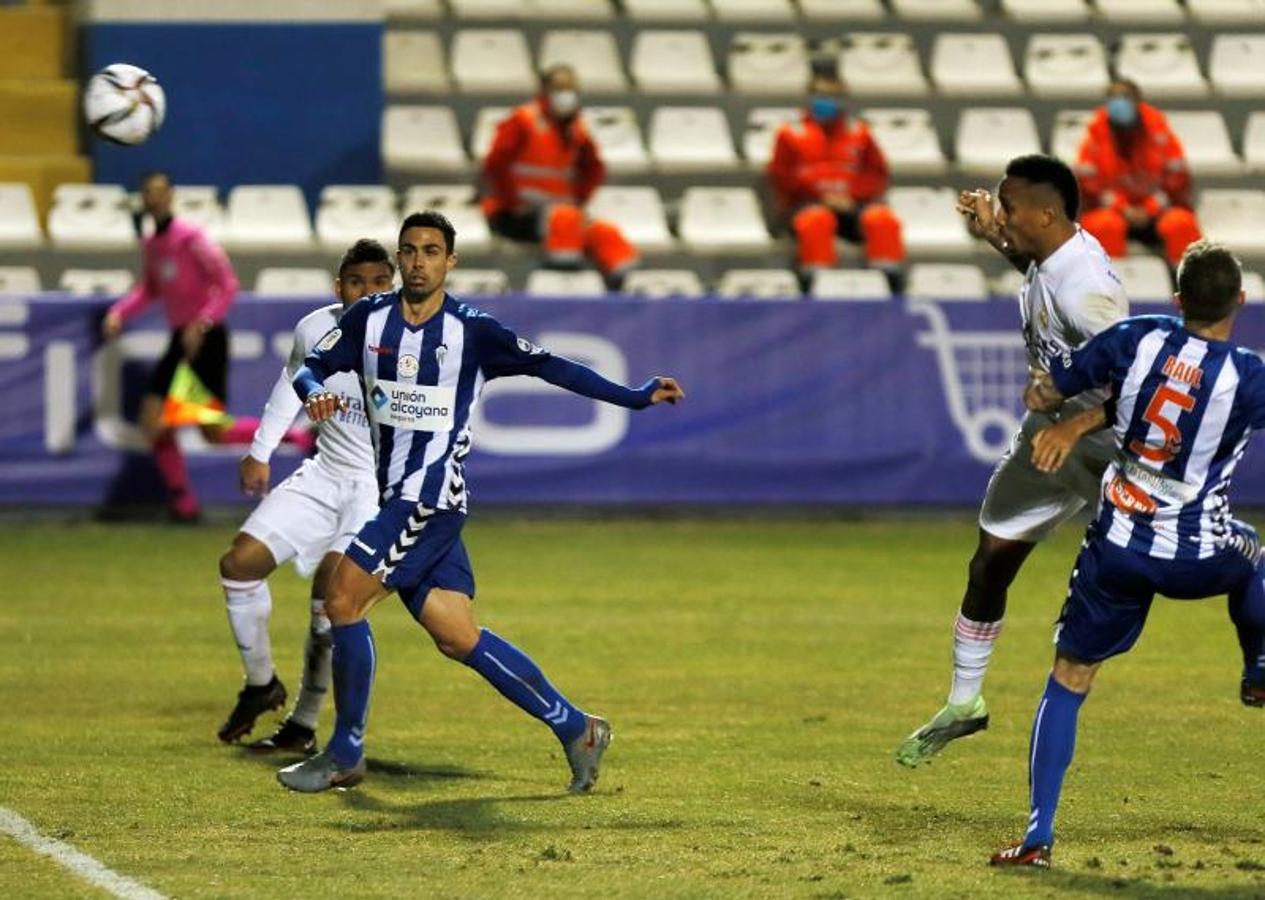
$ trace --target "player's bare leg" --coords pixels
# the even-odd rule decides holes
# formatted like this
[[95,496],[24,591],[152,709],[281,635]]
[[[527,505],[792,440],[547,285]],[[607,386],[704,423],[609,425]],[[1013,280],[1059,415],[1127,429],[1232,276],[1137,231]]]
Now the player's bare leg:
[[1003,539],[980,529],[977,547],[968,568],[968,582],[961,608],[955,623],[953,680],[947,704],[926,723],[907,737],[898,748],[896,758],[900,764],[912,767],[928,761],[952,740],[970,735],[987,728],[989,718],[982,692],[982,685],[993,647],[999,635],[1006,607],[1008,589],[1035,545],[1029,542]]
[[245,684],[239,693],[235,706],[217,733],[220,740],[230,744],[252,731],[257,718],[265,712],[282,707],[286,700],[286,689],[274,672],[270,645],[269,624],[272,602],[266,579],[277,567],[270,548],[251,535],[240,531],[219,561],[221,582],[225,595],[228,617],[245,671]]

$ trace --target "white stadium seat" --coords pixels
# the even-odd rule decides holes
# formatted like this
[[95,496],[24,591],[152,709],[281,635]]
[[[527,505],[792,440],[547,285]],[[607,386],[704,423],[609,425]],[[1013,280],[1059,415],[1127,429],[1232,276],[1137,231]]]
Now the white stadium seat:
[[1120,278],[1130,303],[1149,304],[1163,304],[1171,301],[1173,290],[1167,263],[1158,257],[1150,255],[1136,255],[1111,260],[1112,266]]
[[985,301],[990,299],[990,291],[983,270],[973,264],[936,264],[918,263],[910,267],[906,294],[911,298],[918,299],[955,301]]
[[532,94],[537,88],[537,79],[525,37],[522,31],[511,29],[463,29],[456,32],[451,49],[451,62],[454,79],[459,90],[468,93],[513,93]]
[[1087,34],[1033,34],[1029,40],[1025,54],[1024,77],[1032,93],[1040,97],[1067,97],[1099,99],[1105,95],[1110,79],[1105,48],[1095,35]]
[[724,272],[717,287],[717,296],[728,299],[782,300],[798,300],[802,297],[797,278],[794,273],[786,269],[735,269]]
[[943,174],[947,166],[930,112],[924,109],[881,109],[869,108],[862,113],[883,153],[892,172],[898,176]]
[[1251,271],[1244,271],[1242,279],[1242,288],[1246,295],[1247,303],[1260,303],[1265,302],[1265,278],[1259,272]]
[[509,279],[505,272],[498,269],[468,269],[459,266],[449,271],[445,279],[445,289],[460,300],[470,295],[498,295],[507,292],[509,288]]
[[787,122],[799,122],[804,112],[798,107],[757,107],[748,111],[747,119],[742,142],[743,155],[750,168],[764,169],[771,157],[776,135],[781,126]]
[[955,137],[955,153],[958,165],[964,173],[979,176],[999,178],[1009,160],[1020,155],[1040,152],[1041,146],[1035,121],[1030,109],[1014,107],[1010,108],[966,108],[960,115]]
[[626,276],[621,293],[651,299],[674,298],[696,298],[705,295],[704,285],[696,272],[688,269],[635,269]]
[[471,140],[471,155],[477,167],[481,165],[491,147],[497,126],[510,114],[513,108],[504,106],[481,107],[477,114]]
[[615,16],[610,0],[520,0],[520,17],[525,19],[597,22],[609,21]]
[[738,162],[725,114],[718,107],[659,107],[653,111],[650,124],[650,154],[660,171],[690,172],[735,168]]
[[853,32],[844,38],[839,61],[839,69],[852,94],[859,96],[923,96],[929,91],[920,64],[917,49],[910,35],[898,32],[865,33]]
[[1248,171],[1254,174],[1265,172],[1265,111],[1252,112],[1248,117],[1245,129],[1243,145],[1245,161]]
[[[1210,57],[1209,74],[1214,90],[1222,96],[1241,97],[1265,97],[1265,34],[1251,34],[1223,34],[1214,36]],[[1265,25],[1265,12],[1259,22]]]
[[313,232],[306,202],[300,189],[293,185],[242,185],[233,188],[228,198],[224,246],[235,251],[266,252],[311,249]]
[[1006,40],[1001,34],[974,33],[970,34],[941,34],[936,37],[932,48],[930,69],[932,80],[941,94],[948,96],[1013,96],[1022,93],[1022,86],[1016,73]]
[[26,183],[0,183],[0,249],[30,249],[38,247],[43,243],[36,206],[31,188]]
[[794,18],[795,12],[790,0],[711,0],[711,5],[716,18],[723,22],[748,22],[752,21],[775,22],[789,22]]
[[957,191],[948,187],[892,187],[888,191],[884,200],[901,221],[904,242],[910,255],[969,256],[974,252],[974,244],[960,215],[955,211]]
[[1059,110],[1056,116],[1051,135],[1050,148],[1053,155],[1070,165],[1074,164],[1085,136],[1088,125],[1094,114],[1094,110]]
[[54,247],[67,250],[128,250],[136,245],[136,234],[127,195],[121,185],[63,184],[54,189],[53,202],[47,221],[48,233]]
[[525,0],[448,0],[454,18],[464,20],[482,20],[516,18]]
[[1204,234],[1209,240],[1225,244],[1239,254],[1265,254],[1265,230],[1260,226],[1265,220],[1265,191],[1251,190],[1204,189],[1199,194],[1197,204],[1197,215]]
[[333,294],[334,276],[326,270],[312,267],[265,267],[260,270],[255,281],[254,293],[259,296],[270,297],[303,297],[326,298]]
[[1186,0],[1189,12],[1195,20],[1205,25],[1222,25],[1245,24],[1258,25],[1265,20],[1265,0]]
[[463,149],[456,116],[450,108],[443,106],[388,105],[383,113],[382,126],[382,150],[386,169],[405,172],[459,172],[467,167],[468,161]]
[[577,74],[581,91],[586,94],[626,93],[630,87],[621,65],[618,47],[610,31],[594,30],[552,30],[544,33],[539,56],[539,67],[542,71],[556,64],[564,63],[573,67]]
[[1213,110],[1198,111],[1172,111],[1166,114],[1170,125],[1183,147],[1188,164],[1195,178],[1205,176],[1230,176],[1242,174],[1243,164],[1233,149],[1226,123],[1220,112]]
[[704,0],[623,0],[622,5],[626,14],[633,20],[637,22],[657,21],[702,22],[709,18],[710,10]]
[[863,21],[878,21],[884,19],[886,14],[880,0],[798,0],[802,16],[810,22]]
[[880,271],[873,269],[823,269],[814,274],[810,295],[816,299],[834,301],[861,300],[884,300],[891,299],[891,290],[886,276]]
[[658,30],[646,29],[637,31],[633,39],[630,68],[635,82],[642,92],[658,94],[712,94],[720,91],[721,85],[705,33],[697,30]]
[[225,224],[225,212],[219,201],[217,188],[212,185],[180,185],[173,187],[173,213],[178,216],[199,226],[213,240],[218,242],[223,239]]
[[380,241],[388,251],[394,250],[398,237],[400,219],[395,192],[389,187],[382,185],[355,186],[343,185],[329,185],[322,190],[315,222],[317,237],[322,250],[331,253],[340,253],[360,238],[370,238]]
[[31,266],[5,266],[0,268],[0,296],[32,295],[41,292],[42,286],[38,270]]
[[891,0],[893,10],[900,18],[911,21],[959,21],[963,22],[978,21],[983,13],[975,0]]
[[733,89],[739,93],[753,96],[784,95],[802,96],[811,71],[804,37],[794,33],[764,33],[738,32],[732,39],[728,59],[729,80]]
[[383,84],[388,94],[412,92],[443,93],[450,88],[443,46],[437,32],[396,29],[384,29],[383,34]]
[[1188,36],[1179,33],[1161,34],[1149,33],[1145,34],[1126,34],[1122,38],[1115,62],[1117,73],[1138,83],[1144,93],[1152,100],[1185,99],[1203,98],[1208,92],[1208,85],[1201,74],[1196,56]]
[[133,273],[126,269],[88,269],[72,268],[62,272],[59,282],[60,290],[79,297],[90,297],[94,296],[117,298],[127,293],[134,283]]
[[1003,272],[989,279],[989,288],[991,295],[995,298],[1010,300],[1016,299],[1025,281],[1025,274],[1018,271],[1009,265]]
[[583,115],[589,130],[598,146],[602,158],[610,172],[618,174],[643,172],[649,168],[649,158],[636,114],[631,107],[617,106],[591,106],[585,108]]
[[753,189],[747,188],[725,188],[691,187],[684,192],[681,203],[678,233],[682,241],[690,251],[702,254],[747,253],[766,253],[771,245],[771,239],[761,213],[759,202]]
[[672,250],[675,244],[669,229],[663,203],[658,190],[654,187],[608,186],[598,189],[587,205],[586,212],[591,219],[606,219],[618,225],[628,239],[642,252],[662,252]]
[[1077,23],[1086,21],[1090,16],[1090,11],[1084,0],[1001,0],[1002,11],[1013,20],[1028,23]]
[[445,12],[441,0],[383,0],[383,12],[390,21],[432,21],[443,18]]
[[1177,0],[1096,0],[1096,5],[1100,16],[1107,21],[1116,24],[1170,24],[1179,25],[1184,22],[1184,13]]
[[410,186],[406,192],[402,216],[430,209],[443,213],[452,223],[457,233],[457,252],[481,253],[490,250],[492,245],[492,236],[481,208],[475,199],[473,187],[447,184],[424,184]]
[[530,296],[553,298],[593,298],[602,297],[607,294],[607,289],[600,274],[593,270],[571,271],[535,270],[528,275],[526,293]]

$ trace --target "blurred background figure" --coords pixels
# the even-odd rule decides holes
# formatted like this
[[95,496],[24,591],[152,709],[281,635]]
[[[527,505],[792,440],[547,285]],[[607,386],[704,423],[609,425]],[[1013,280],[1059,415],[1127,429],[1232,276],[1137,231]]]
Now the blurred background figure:
[[1109,88],[1105,104],[1096,110],[1081,144],[1076,165],[1082,198],[1082,225],[1097,238],[1112,257],[1125,257],[1129,238],[1160,248],[1170,265],[1175,266],[1188,245],[1202,236],[1191,202],[1192,180],[1181,144],[1161,111],[1142,100],[1141,90],[1135,82],[1118,78]]
[[558,64],[543,71],[539,96],[517,108],[498,125],[493,143],[483,164],[483,210],[493,231],[515,241],[541,242],[549,266],[577,268],[587,256],[599,269],[612,288],[617,288],[626,272],[638,261],[638,252],[614,223],[587,218],[583,207],[605,179],[606,171],[597,147],[583,120],[577,74],[572,67]]

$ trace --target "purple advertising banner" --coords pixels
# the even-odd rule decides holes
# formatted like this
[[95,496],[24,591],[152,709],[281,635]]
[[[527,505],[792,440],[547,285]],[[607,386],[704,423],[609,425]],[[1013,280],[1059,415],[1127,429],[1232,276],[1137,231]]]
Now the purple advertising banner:
[[[1019,396],[1026,374],[1016,305],[1008,302],[868,302],[602,299],[580,300],[498,297],[474,302],[516,332],[621,382],[638,384],[656,373],[676,376],[689,394],[684,404],[633,412],[569,395],[534,379],[520,377],[491,382],[475,417],[475,447],[468,468],[473,504],[595,505],[668,504],[975,505],[1020,416]],[[0,301],[0,505],[96,505],[161,500],[156,476],[134,421],[147,370],[166,345],[168,330],[157,314],[130,324],[121,341],[104,346],[96,336],[103,302],[46,295]],[[244,296],[233,308],[229,410],[237,415],[258,415],[287,355],[294,323],[325,300],[260,299]],[[206,447],[193,430],[181,435],[198,492],[206,503],[248,502],[237,491],[236,463],[243,448]],[[1250,452],[1235,476],[1237,503],[1265,504],[1265,455]],[[1235,337],[1248,347],[1265,348],[1265,309],[1250,306],[1242,316]],[[274,481],[284,477],[300,460],[283,449],[274,459]]]

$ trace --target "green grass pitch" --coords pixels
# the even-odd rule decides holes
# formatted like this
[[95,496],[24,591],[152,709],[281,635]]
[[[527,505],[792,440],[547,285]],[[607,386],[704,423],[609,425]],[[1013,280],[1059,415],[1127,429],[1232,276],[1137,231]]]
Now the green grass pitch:
[[[241,680],[215,572],[231,528],[36,525],[0,526],[0,803],[117,871],[173,897],[1005,897],[1265,897],[1262,715],[1237,703],[1238,649],[1222,602],[1157,604],[1137,650],[1107,666],[1082,714],[1077,756],[1065,786],[1053,871],[993,872],[984,861],[1026,823],[1026,735],[1051,657],[1051,629],[1081,533],[1072,526],[1036,553],[1017,584],[986,689],[994,722],[988,733],[953,745],[929,768],[904,771],[891,758],[898,741],[940,706],[947,684],[952,621],[975,531],[969,513],[954,521],[524,521],[475,518],[466,532],[479,583],[479,619],[528,650],[571,699],[612,719],[616,737],[594,795],[567,797],[565,763],[548,729],[513,708],[466,668],[442,658],[393,597],[373,612],[380,663],[368,735],[369,779],[358,789],[313,796],[290,795],[274,782],[275,760],[249,757],[214,738]],[[52,863],[0,835],[0,898],[104,896]],[[273,646],[281,677],[295,689],[307,613],[305,584],[289,569],[274,577]]]

